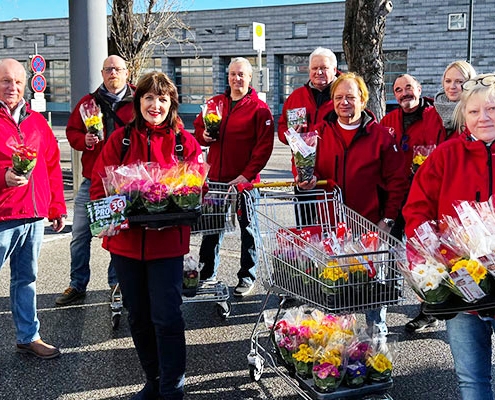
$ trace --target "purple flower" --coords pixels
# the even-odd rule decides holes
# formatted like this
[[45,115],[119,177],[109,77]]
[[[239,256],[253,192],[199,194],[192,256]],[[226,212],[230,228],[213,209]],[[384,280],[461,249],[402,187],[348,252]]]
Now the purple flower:
[[350,378],[357,378],[361,376],[365,376],[366,374],[366,366],[360,362],[358,361],[356,362],[348,365],[347,368],[347,374],[348,374]]

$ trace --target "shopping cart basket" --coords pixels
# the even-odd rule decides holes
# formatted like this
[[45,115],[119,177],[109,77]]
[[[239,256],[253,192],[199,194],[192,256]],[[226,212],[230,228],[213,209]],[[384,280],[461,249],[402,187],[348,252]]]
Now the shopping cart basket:
[[[370,385],[357,389],[339,389],[329,394],[318,393],[311,384],[298,378],[292,379],[291,372],[278,362],[271,339],[284,299],[280,303],[272,328],[268,330],[260,325],[270,294],[277,294],[284,298],[288,296],[328,313],[347,314],[399,303],[404,300],[403,280],[396,262],[406,257],[400,242],[343,204],[339,189],[335,188],[333,192],[313,191],[296,196],[276,190],[244,191],[252,231],[255,238],[259,265],[259,276],[267,292],[266,297],[251,336],[251,350],[248,356],[249,371],[252,381],[260,380],[265,363],[292,386],[305,399],[362,398],[371,393],[384,393],[392,386],[392,380],[379,384]],[[331,254],[320,245],[324,242],[336,244],[335,239],[347,242],[346,252]],[[322,271],[333,268],[346,273],[347,278],[331,282],[322,278]],[[367,277],[360,275],[353,276],[350,272],[355,265],[365,265],[369,273]],[[260,336],[266,337],[266,346],[260,344]],[[363,251],[363,241],[370,245]],[[306,215],[303,223],[300,215]]]
[[[144,226],[150,229],[163,229],[169,226],[180,225],[191,225],[191,234],[212,234],[222,232],[229,232],[235,230],[237,192],[235,188],[225,183],[208,182],[208,192],[203,196],[201,209],[184,212],[150,215],[139,215],[127,217],[130,223]],[[183,295],[183,303],[206,302],[216,302],[218,316],[225,319],[230,315],[231,305],[229,301],[229,291],[227,285],[220,281],[210,282],[201,280],[193,295]],[[112,313],[111,319],[113,330],[118,328],[123,308],[122,297],[117,285],[112,293],[110,306]]]
[[[197,223],[191,226],[191,233],[207,235],[223,232],[230,232],[235,230],[235,225],[237,209],[236,207],[237,193],[236,188],[225,183],[213,182],[208,181],[208,192],[203,196],[201,210],[201,215]],[[229,291],[227,285],[220,281],[200,281],[199,285],[193,297],[183,296],[183,303],[206,302],[216,302],[216,309],[219,316],[225,319],[230,315],[231,309],[231,305],[229,301]]]

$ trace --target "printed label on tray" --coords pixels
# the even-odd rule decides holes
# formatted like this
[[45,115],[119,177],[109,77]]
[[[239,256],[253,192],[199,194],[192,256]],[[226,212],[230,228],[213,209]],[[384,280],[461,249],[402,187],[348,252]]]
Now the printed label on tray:
[[450,276],[454,282],[457,288],[463,295],[468,302],[476,301],[480,299],[486,295],[480,287],[476,283],[465,268],[461,268],[458,270],[450,273]]
[[109,228],[112,224],[115,230],[129,229],[128,219],[123,215],[126,205],[126,200],[125,196],[117,195],[112,196],[97,200],[91,201],[86,204],[88,216],[90,223],[90,229],[93,236],[96,236],[104,230]]

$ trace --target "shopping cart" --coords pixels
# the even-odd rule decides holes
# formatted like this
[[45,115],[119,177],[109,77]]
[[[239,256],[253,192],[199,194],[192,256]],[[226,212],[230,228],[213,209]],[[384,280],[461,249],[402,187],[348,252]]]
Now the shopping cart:
[[[261,378],[265,364],[269,366],[305,399],[331,399],[350,398],[361,399],[371,394],[378,394],[390,399],[386,392],[393,384],[391,379],[385,382],[367,385],[357,389],[340,388],[330,394],[317,392],[311,382],[300,379],[290,368],[286,368],[277,356],[273,343],[274,329],[287,296],[328,313],[341,314],[353,313],[388,305],[398,304],[404,300],[403,279],[396,263],[406,257],[401,243],[343,204],[339,189],[335,188],[334,192],[316,191],[297,196],[278,190],[244,191],[252,231],[255,238],[259,265],[259,276],[267,292],[266,296],[251,336],[251,348],[248,358],[249,373],[252,380],[257,381]],[[373,250],[349,254],[331,255],[307,239],[308,235],[322,238],[335,237],[342,228],[348,240],[358,240],[371,232],[375,233]],[[330,265],[337,265],[344,269],[356,264],[365,262],[372,266],[376,273],[371,281],[346,282],[331,286],[319,279],[319,273]],[[278,294],[281,298],[271,329],[260,325],[270,294]],[[260,338],[266,339],[266,344],[262,346]]]
[[[137,215],[128,217],[129,223],[142,225],[150,229],[162,229],[166,227],[180,224],[191,225],[191,234],[211,234],[235,230],[237,193],[236,188],[225,183],[208,182],[208,191],[202,198],[201,210],[195,210],[187,212],[155,215]],[[230,315],[231,309],[228,286],[220,281],[200,281],[200,282],[192,297],[183,295],[183,303],[208,302],[216,302],[217,314],[224,319]],[[113,329],[117,329],[119,325],[123,308],[122,297],[117,285],[112,292],[110,304],[111,312],[111,320]]]
[[[230,232],[236,229],[235,223],[237,216],[237,191],[235,187],[226,183],[212,182],[208,181],[208,191],[202,199],[201,216],[196,224],[192,225],[191,230],[191,234],[201,234],[205,235],[223,232]],[[206,302],[216,302],[216,309],[219,316],[224,319],[230,315],[231,309],[228,286],[224,283],[220,281],[212,281],[204,280],[200,282],[195,294],[193,297],[183,296],[183,303]]]

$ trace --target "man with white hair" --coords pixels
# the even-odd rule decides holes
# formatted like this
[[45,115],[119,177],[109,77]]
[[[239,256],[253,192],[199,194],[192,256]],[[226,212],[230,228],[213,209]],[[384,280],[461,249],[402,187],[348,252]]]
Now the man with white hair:
[[[57,348],[44,342],[41,338],[39,332],[40,323],[37,316],[36,303],[36,283],[38,268],[38,260],[44,233],[44,218],[48,218],[52,223],[52,228],[57,232],[61,231],[65,225],[66,211],[60,162],[60,153],[57,141],[45,118],[40,114],[32,110],[23,97],[26,85],[26,71],[22,64],[13,59],[0,60],[0,130],[1,134],[0,149],[0,193],[0,269],[10,259],[11,278],[10,295],[12,313],[16,330],[17,352],[31,354],[42,359],[51,359],[59,356],[60,352]],[[15,152],[26,161],[35,160],[34,167],[20,170],[13,162]]]

